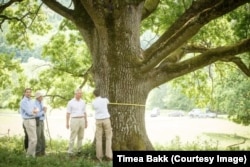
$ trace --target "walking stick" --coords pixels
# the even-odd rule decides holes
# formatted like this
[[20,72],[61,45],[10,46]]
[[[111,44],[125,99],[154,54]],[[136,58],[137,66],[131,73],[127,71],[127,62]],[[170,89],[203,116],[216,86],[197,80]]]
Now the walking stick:
[[[45,115],[45,116],[47,128],[48,137],[49,136],[50,144],[51,150],[52,148],[52,142],[51,144],[52,139],[50,133],[48,121],[46,112]],[[50,112],[51,112],[51,111],[50,110]]]

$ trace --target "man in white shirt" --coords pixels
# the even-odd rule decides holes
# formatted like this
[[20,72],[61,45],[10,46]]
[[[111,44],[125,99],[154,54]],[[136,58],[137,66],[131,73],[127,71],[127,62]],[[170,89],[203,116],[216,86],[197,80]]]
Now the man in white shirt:
[[95,111],[96,127],[96,156],[98,160],[102,161],[103,156],[103,152],[102,141],[103,132],[105,133],[106,141],[106,146],[105,155],[107,160],[112,160],[113,156],[112,151],[112,130],[110,118],[110,115],[108,111],[108,106],[109,100],[106,98],[101,97],[100,94],[99,90],[95,89],[93,93],[94,94],[96,98],[93,100],[92,105]]
[[68,151],[69,155],[73,155],[74,151],[73,152],[75,139],[77,136],[77,153],[80,153],[81,151],[82,143],[84,135],[84,129],[87,128],[87,120],[86,105],[84,100],[82,100],[82,91],[81,89],[77,89],[76,91],[75,89],[75,97],[69,101],[67,105],[66,122],[66,128],[69,129],[70,127],[70,138]]

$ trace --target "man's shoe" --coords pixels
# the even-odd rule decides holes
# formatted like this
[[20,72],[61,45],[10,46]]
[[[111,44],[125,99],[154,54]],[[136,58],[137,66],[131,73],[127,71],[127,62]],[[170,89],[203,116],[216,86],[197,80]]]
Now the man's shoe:
[[76,155],[79,156],[82,154],[81,150],[80,152],[79,150]]
[[75,155],[72,153],[68,153],[69,158],[70,157],[73,157]]
[[43,152],[38,152],[37,151],[36,156],[44,156],[46,154]]
[[109,157],[106,157],[107,162],[108,161],[112,161],[113,159]]

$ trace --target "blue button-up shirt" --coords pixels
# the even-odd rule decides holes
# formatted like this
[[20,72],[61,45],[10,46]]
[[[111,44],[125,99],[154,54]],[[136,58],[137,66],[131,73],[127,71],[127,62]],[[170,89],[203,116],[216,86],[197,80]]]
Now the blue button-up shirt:
[[33,115],[33,110],[35,106],[34,101],[29,98],[25,97],[21,100],[20,105],[20,109],[22,118],[25,119],[35,118],[35,115]]
[[42,103],[43,102],[41,102],[37,100],[35,100],[35,105],[38,109],[39,110],[36,116],[37,117],[39,117],[39,120],[44,120],[45,118],[45,114],[43,110],[43,106],[44,107]]

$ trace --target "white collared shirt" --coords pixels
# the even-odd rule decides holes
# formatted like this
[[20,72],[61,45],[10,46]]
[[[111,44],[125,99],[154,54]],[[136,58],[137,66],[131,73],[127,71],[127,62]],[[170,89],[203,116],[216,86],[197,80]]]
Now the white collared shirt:
[[78,99],[74,98],[70,100],[67,105],[67,113],[70,113],[70,116],[73,117],[80,117],[85,116],[85,114],[86,106],[85,101],[81,100],[83,99],[76,100]]
[[92,105],[95,111],[95,119],[105,119],[110,117],[110,115],[108,111],[108,106],[109,100],[107,98],[103,98],[99,96],[100,97],[97,97],[93,100]]

